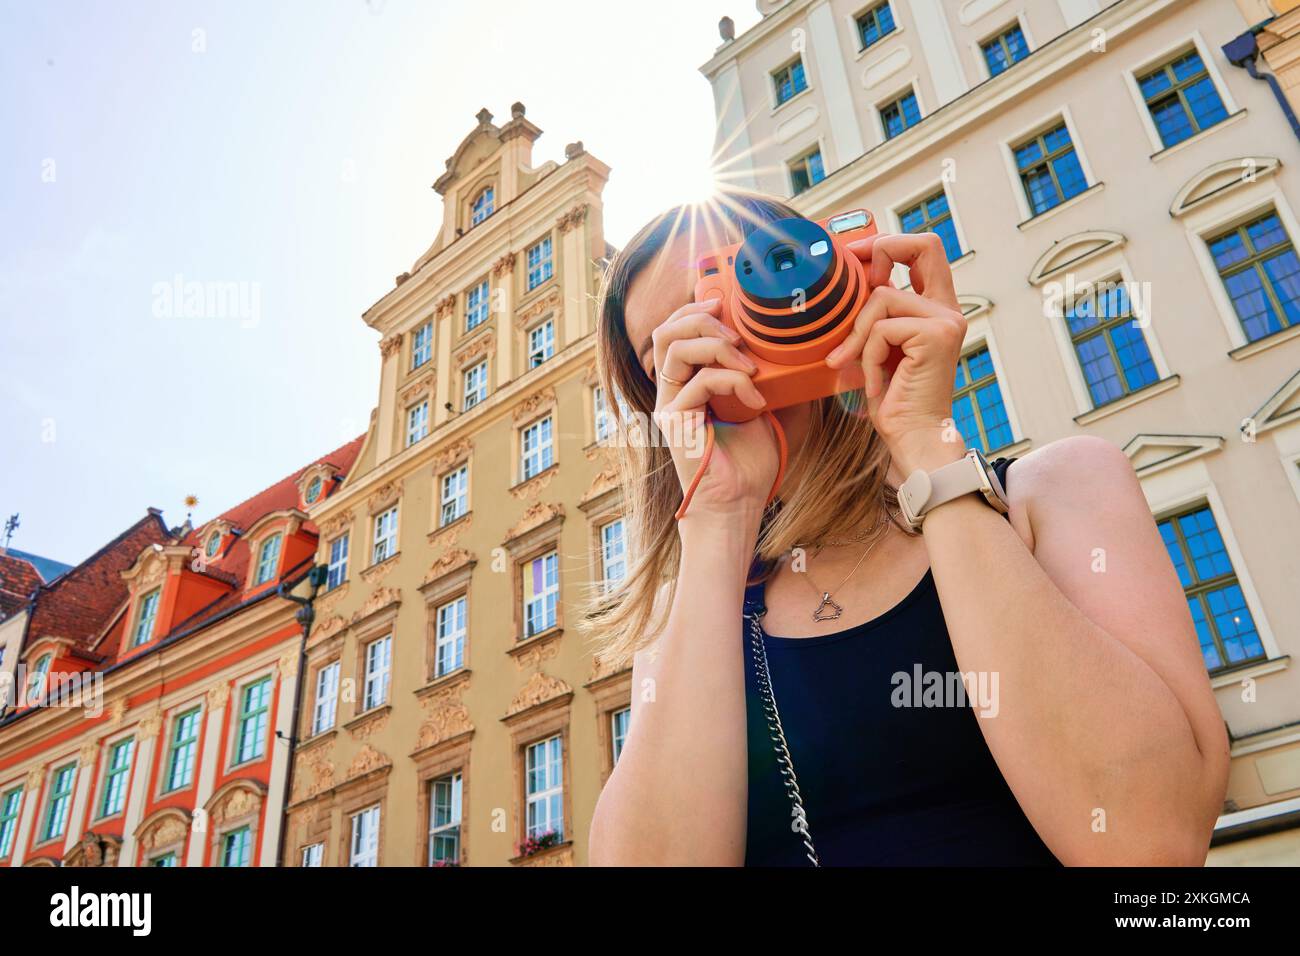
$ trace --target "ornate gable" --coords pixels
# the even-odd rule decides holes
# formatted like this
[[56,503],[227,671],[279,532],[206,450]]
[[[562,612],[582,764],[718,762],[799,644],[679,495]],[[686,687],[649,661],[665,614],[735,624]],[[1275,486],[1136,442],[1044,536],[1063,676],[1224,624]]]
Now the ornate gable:
[[1218,451],[1224,445],[1221,436],[1203,435],[1177,435],[1137,434],[1123,449],[1132,463],[1135,471],[1139,477],[1146,477],[1157,472]]

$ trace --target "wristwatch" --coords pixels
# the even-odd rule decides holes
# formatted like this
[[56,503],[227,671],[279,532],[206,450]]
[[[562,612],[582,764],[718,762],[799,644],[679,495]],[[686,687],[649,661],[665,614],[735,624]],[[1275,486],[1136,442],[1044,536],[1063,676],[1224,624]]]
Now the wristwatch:
[[1000,514],[1007,514],[1009,507],[1004,489],[995,471],[977,449],[969,448],[963,458],[931,472],[917,469],[899,486],[898,495],[901,516],[912,530],[920,530],[925,516],[940,505],[969,494],[978,492],[986,502]]

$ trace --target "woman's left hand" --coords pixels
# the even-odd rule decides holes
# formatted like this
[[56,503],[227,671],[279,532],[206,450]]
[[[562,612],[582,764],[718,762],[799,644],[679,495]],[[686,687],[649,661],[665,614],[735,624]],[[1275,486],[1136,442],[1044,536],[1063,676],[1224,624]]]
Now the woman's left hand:
[[[968,324],[958,305],[950,268],[941,239],[932,233],[873,236],[848,244],[847,248],[862,261],[872,290],[848,337],[825,360],[833,368],[842,368],[858,360],[864,369],[868,413],[904,477],[917,469],[933,470],[961,457],[965,450],[964,440],[953,423],[952,400],[956,368]],[[889,278],[896,262],[909,267],[912,290],[894,289]],[[898,360],[891,374],[889,365]]]

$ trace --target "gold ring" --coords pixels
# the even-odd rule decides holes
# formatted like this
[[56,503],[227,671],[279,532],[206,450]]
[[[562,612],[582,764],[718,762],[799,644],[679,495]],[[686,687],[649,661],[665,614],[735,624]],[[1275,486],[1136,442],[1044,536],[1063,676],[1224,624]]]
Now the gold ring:
[[687,383],[672,378],[661,372],[656,374],[660,381],[679,387],[683,387]]

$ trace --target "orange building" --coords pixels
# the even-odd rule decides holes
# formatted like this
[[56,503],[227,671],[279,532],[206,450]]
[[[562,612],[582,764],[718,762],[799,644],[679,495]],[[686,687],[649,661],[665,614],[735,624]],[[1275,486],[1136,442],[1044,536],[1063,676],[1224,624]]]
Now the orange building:
[[0,865],[237,866],[272,865],[277,857],[302,638],[297,606],[281,590],[305,589],[319,537],[305,511],[335,492],[361,447],[358,438],[199,527],[168,530],[156,510],[78,566],[38,589],[29,603],[27,626],[7,714],[0,722]]

